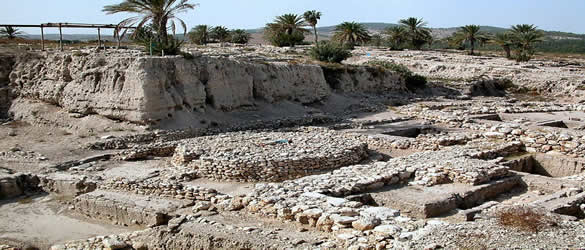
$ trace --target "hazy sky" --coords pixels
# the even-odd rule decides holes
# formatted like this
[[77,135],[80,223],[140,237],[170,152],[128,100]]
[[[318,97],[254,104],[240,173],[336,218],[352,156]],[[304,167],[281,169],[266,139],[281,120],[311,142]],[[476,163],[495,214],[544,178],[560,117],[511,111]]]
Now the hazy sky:
[[[472,0],[378,0],[191,0],[200,4],[198,8],[181,16],[190,27],[200,24],[221,25],[231,28],[258,28],[271,21],[274,16],[286,13],[301,13],[307,10],[315,9],[324,12],[319,26],[334,25],[344,21],[375,22],[396,23],[399,19],[411,16],[422,17],[433,27],[449,27],[474,24],[508,27],[513,24],[524,23],[535,24],[544,30],[555,30],[579,33],[585,33],[585,0],[486,0],[482,1]],[[1,0],[0,23],[37,24],[46,22],[117,23],[126,15],[105,15],[101,10],[104,5],[119,3],[123,0],[19,0],[13,1]],[[64,33],[91,33],[96,32],[91,30],[78,30],[68,29]],[[39,33],[36,29],[26,29],[30,34]],[[56,30],[51,30],[46,32],[55,34]]]

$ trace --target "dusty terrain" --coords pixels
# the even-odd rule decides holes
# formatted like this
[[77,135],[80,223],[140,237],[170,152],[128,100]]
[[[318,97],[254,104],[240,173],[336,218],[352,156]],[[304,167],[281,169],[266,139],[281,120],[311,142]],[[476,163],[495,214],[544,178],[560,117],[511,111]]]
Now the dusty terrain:
[[[149,57],[137,52],[108,50],[35,53],[23,56],[3,55],[0,70],[0,112],[0,249],[434,249],[585,248],[585,105],[581,104],[585,81],[585,61],[562,58],[519,63],[489,56],[472,57],[457,52],[409,51],[398,52],[359,47],[342,68],[312,63],[304,54],[307,48],[282,49],[263,46],[188,48],[195,57]],[[398,73],[370,65],[372,61],[401,63],[430,80],[424,88],[411,88]]]

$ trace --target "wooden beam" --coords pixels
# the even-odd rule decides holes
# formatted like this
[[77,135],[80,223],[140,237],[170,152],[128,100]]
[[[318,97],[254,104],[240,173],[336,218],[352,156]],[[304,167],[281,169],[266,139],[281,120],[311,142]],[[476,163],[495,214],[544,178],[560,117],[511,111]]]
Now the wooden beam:
[[[6,27],[11,26],[9,27],[30,28],[39,28],[42,26],[45,28],[56,28],[60,27],[65,28],[99,28],[97,27],[104,29],[114,29],[118,28],[118,26],[113,24],[78,24],[58,23],[44,23],[46,24],[37,25],[15,24],[0,24],[0,27]],[[135,29],[135,27],[119,27],[122,29]]]

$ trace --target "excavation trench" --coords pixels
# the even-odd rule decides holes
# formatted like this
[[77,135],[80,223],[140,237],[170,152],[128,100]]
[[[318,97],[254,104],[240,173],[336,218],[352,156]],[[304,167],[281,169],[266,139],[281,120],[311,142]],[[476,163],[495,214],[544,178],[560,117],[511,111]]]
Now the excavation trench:
[[520,156],[514,158],[505,163],[510,169],[515,171],[544,176],[549,177],[563,177],[581,174],[585,172],[585,161],[575,159],[566,157],[543,154],[529,154]]

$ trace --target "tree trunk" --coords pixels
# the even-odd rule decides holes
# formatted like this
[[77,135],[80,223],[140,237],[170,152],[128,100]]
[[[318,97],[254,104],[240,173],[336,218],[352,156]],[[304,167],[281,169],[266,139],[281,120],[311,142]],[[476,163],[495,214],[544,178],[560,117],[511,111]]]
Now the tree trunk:
[[475,41],[471,40],[470,43],[471,49],[471,53],[469,54],[474,55],[474,51]]
[[315,24],[313,27],[315,38],[315,45],[318,47],[319,46],[318,41],[318,36]]
[[167,24],[167,20],[161,17],[162,18],[155,18],[154,20],[157,26],[156,28],[157,28],[158,33],[159,43],[163,44],[167,44],[168,42]]
[[506,58],[510,59],[511,57],[511,50],[510,46],[503,46],[503,48],[506,54]]

